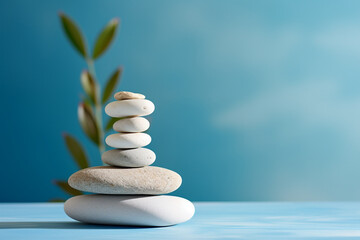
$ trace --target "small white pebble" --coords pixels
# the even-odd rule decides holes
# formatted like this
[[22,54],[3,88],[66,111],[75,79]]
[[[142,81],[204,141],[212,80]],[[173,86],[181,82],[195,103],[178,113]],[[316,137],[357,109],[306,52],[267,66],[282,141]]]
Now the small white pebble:
[[136,99],[145,99],[145,96],[142,94],[130,92],[125,91],[121,91],[116,93],[115,92],[114,98],[117,100]]

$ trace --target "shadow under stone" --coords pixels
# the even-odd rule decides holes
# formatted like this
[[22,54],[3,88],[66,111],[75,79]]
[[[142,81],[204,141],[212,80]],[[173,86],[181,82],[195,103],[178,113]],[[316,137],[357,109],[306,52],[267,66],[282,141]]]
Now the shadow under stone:
[[135,226],[127,226],[107,225],[87,224],[79,222],[65,221],[58,221],[40,222],[36,221],[30,222],[0,222],[0,229],[55,229],[138,229],[151,228],[155,228],[157,227]]

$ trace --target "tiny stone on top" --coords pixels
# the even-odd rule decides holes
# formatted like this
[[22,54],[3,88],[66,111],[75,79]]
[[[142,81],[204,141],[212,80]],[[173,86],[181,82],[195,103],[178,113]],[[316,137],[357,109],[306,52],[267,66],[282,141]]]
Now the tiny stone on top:
[[115,93],[114,97],[116,100],[120,100],[135,99],[145,99],[145,96],[142,94],[136,93],[125,91],[121,91],[116,93]]

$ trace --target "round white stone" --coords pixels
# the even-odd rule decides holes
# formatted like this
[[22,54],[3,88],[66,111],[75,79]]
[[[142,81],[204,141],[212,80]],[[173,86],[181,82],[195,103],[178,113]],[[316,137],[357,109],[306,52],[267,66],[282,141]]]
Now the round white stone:
[[165,196],[167,195],[157,196],[105,195],[80,195],[67,200],[64,205],[64,210],[69,217],[82,222],[96,224],[122,225],[137,226],[169,226],[185,222],[192,218],[195,212],[195,208],[193,204],[186,199],[174,196]]
[[146,166],[150,165],[155,161],[156,157],[155,153],[151,150],[146,148],[137,148],[135,149],[122,150],[120,149],[114,149],[107,151],[102,154],[102,161],[106,164],[113,165],[111,166],[126,167],[139,167]]
[[151,101],[144,99],[130,99],[128,100],[115,101],[106,105],[105,110],[106,114],[112,117],[118,118],[134,116],[145,116],[150,114],[154,111],[155,107],[153,103]]
[[150,126],[150,124],[148,120],[142,117],[132,117],[134,118],[129,118],[121,119],[117,121],[113,124],[113,129],[118,132],[142,132],[147,130]]
[[145,133],[115,133],[117,134],[112,134],[107,137],[106,137],[105,141],[108,146],[115,148],[125,149],[132,148],[136,148],[143,147],[151,143],[151,136]]

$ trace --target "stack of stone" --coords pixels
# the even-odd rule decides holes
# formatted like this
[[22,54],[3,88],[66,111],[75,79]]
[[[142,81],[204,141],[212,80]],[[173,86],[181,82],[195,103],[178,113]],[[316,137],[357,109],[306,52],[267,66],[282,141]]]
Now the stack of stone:
[[191,202],[183,198],[160,194],[166,194],[174,191],[180,187],[182,180],[180,175],[168,169],[150,166],[155,160],[155,153],[149,149],[143,147],[151,143],[151,137],[144,132],[149,128],[150,124],[148,120],[142,117],[151,114],[155,108],[152,102],[145,99],[145,95],[129,92],[118,92],[114,96],[117,101],[111,102],[106,106],[105,111],[109,116],[121,119],[114,123],[113,129],[119,133],[109,135],[106,139],[106,144],[114,148],[102,154],[102,161],[111,166],[102,166],[87,168],[74,173],[68,180],[70,186],[81,191],[95,193],[91,195],[82,195],[71,198],[65,202],[65,212],[72,218],[85,223],[120,225],[151,226],[168,226],[187,221],[193,216],[195,209]]

